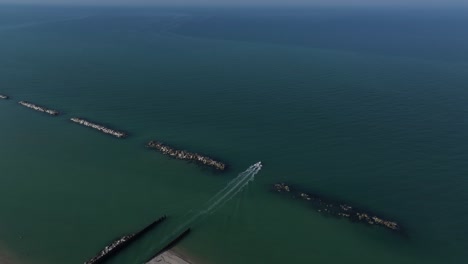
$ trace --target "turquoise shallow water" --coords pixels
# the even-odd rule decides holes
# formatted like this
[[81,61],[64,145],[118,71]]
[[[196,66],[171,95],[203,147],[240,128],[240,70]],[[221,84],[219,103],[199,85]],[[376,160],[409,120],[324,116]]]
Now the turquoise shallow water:
[[[444,36],[448,41],[425,48],[425,52],[411,52],[418,44],[417,39],[401,33],[398,49],[393,50],[384,37],[373,41],[379,48],[366,48],[361,25],[367,19],[376,21],[367,30],[369,38],[379,23],[396,31],[401,25],[388,13],[386,19],[365,16],[364,21],[354,20],[355,11],[326,14],[315,20],[302,13],[303,20],[297,21],[297,11],[249,11],[70,8],[46,8],[8,7],[0,11],[0,92],[11,96],[12,100],[0,101],[0,242],[25,263],[82,263],[114,238],[142,227],[163,214],[169,214],[169,221],[114,259],[110,263],[141,263],[161,247],[161,240],[188,219],[188,212],[201,210],[206,201],[251,164],[261,160],[265,167],[241,194],[214,213],[194,223],[194,232],[179,245],[182,250],[206,263],[283,263],[284,259],[297,263],[460,263],[465,259],[468,188],[466,158],[468,65],[465,60],[466,50],[456,48],[467,42],[453,26],[466,20],[428,13],[424,21],[442,20],[452,30]],[[279,181],[287,181],[377,212],[399,221],[408,231],[407,238],[383,230],[324,217],[304,206],[270,192],[270,185]],[[231,170],[224,174],[166,158],[143,147],[151,138],[221,158],[231,164]],[[131,132],[131,138],[119,140],[70,123],[67,118],[81,116]],[[27,100],[63,111],[63,116],[52,118],[18,106],[15,100]],[[320,45],[314,45],[302,32],[319,26],[334,30],[334,38],[323,36]],[[335,19],[343,14],[356,24],[356,39],[343,47],[342,42],[348,35]],[[248,19],[258,18],[283,25],[275,34]],[[434,32],[424,31],[419,39],[432,40]],[[425,25],[411,25],[418,30]],[[298,29],[294,23],[306,25]],[[402,44],[406,35],[407,48]]]

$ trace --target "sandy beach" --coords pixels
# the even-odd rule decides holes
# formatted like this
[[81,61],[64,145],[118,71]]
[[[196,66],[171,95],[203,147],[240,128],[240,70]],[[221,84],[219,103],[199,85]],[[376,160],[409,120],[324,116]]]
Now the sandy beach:
[[17,258],[14,257],[11,253],[6,251],[3,247],[0,247],[0,264],[16,264],[20,263]]
[[170,250],[165,252],[148,262],[146,263],[149,264],[196,264],[192,261],[191,261],[186,257],[179,254],[178,254],[172,250]]
[[[14,261],[11,257],[6,255],[2,252],[0,252],[0,263],[3,264],[16,264],[18,263]],[[163,261],[162,263],[164,263]]]

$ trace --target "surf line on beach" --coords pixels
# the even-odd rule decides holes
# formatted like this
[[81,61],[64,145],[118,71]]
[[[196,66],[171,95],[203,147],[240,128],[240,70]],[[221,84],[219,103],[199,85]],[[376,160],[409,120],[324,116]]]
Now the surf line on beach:
[[[184,230],[191,230],[187,228],[198,220],[214,212],[237,195],[251,182],[255,179],[255,177],[262,168],[262,162],[257,162],[249,167],[248,169],[241,173],[235,178],[231,180],[228,184],[205,203],[202,210],[198,211],[195,215],[191,216],[187,221],[180,225],[172,232],[169,235],[162,239],[164,245],[171,237],[173,237],[178,234]],[[158,256],[156,254],[153,258]]]

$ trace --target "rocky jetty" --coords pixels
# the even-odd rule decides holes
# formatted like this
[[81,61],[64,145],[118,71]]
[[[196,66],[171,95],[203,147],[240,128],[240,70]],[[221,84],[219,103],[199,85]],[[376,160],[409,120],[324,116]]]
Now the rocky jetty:
[[46,113],[50,115],[57,116],[61,113],[55,110],[49,109],[48,109],[44,107],[39,106],[25,101],[20,101],[19,104],[31,109],[41,112]]
[[191,231],[191,230],[192,229],[188,228],[165,246],[149,259],[144,263],[146,263],[150,262],[150,261],[166,251],[169,250],[174,247],[178,243],[186,237]]
[[370,225],[374,225],[381,226],[394,231],[401,231],[401,227],[398,223],[384,219],[373,214],[353,207],[345,203],[337,202],[315,194],[303,192],[290,185],[283,183],[278,183],[273,186],[275,192],[287,194],[294,198],[302,200],[311,205],[314,209],[323,214],[342,218],[346,218],[354,222],[361,222]]
[[0,99],[9,99],[9,97],[5,95],[0,94]]
[[114,241],[109,245],[107,246],[94,257],[87,261],[83,264],[96,264],[101,263],[117,253],[144,234],[146,233],[166,219],[166,216],[163,216],[149,225],[143,229],[136,233],[124,236]]
[[196,153],[189,152],[184,150],[179,150],[167,145],[157,141],[151,141],[146,145],[150,148],[156,149],[165,155],[167,155],[177,159],[192,161],[196,162],[203,165],[209,166],[222,171],[227,168],[226,164],[215,160],[209,157]]
[[71,118],[70,120],[75,123],[88,127],[95,129],[102,132],[103,133],[108,134],[114,136],[118,138],[124,138],[128,136],[125,132],[123,132],[111,129],[95,123],[93,123],[84,119],[78,118]]

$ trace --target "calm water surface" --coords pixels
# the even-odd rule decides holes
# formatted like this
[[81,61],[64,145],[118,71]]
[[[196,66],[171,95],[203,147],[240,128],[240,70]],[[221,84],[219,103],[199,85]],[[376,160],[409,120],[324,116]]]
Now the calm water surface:
[[[0,101],[0,245],[23,262],[45,264],[82,263],[119,235],[132,232],[164,214],[169,215],[169,221],[114,259],[110,263],[141,263],[162,247],[163,240],[233,178],[252,164],[261,160],[265,167],[241,194],[214,213],[193,223],[194,232],[179,247],[203,263],[284,263],[285,259],[293,263],[461,263],[467,258],[468,236],[468,164],[468,103],[468,11],[336,10],[328,9],[292,10],[144,9],[21,7],[5,6],[0,9],[0,92],[11,96],[12,100]],[[270,192],[271,183],[286,181],[380,213],[400,222],[408,231],[407,238],[384,230],[325,217],[302,205]],[[143,148],[151,138],[221,158],[231,164],[231,170],[223,174],[169,158]],[[80,116],[131,132],[131,138],[119,140],[70,123],[67,118]],[[17,106],[16,100],[27,100],[63,111],[65,115],[54,118]]]

